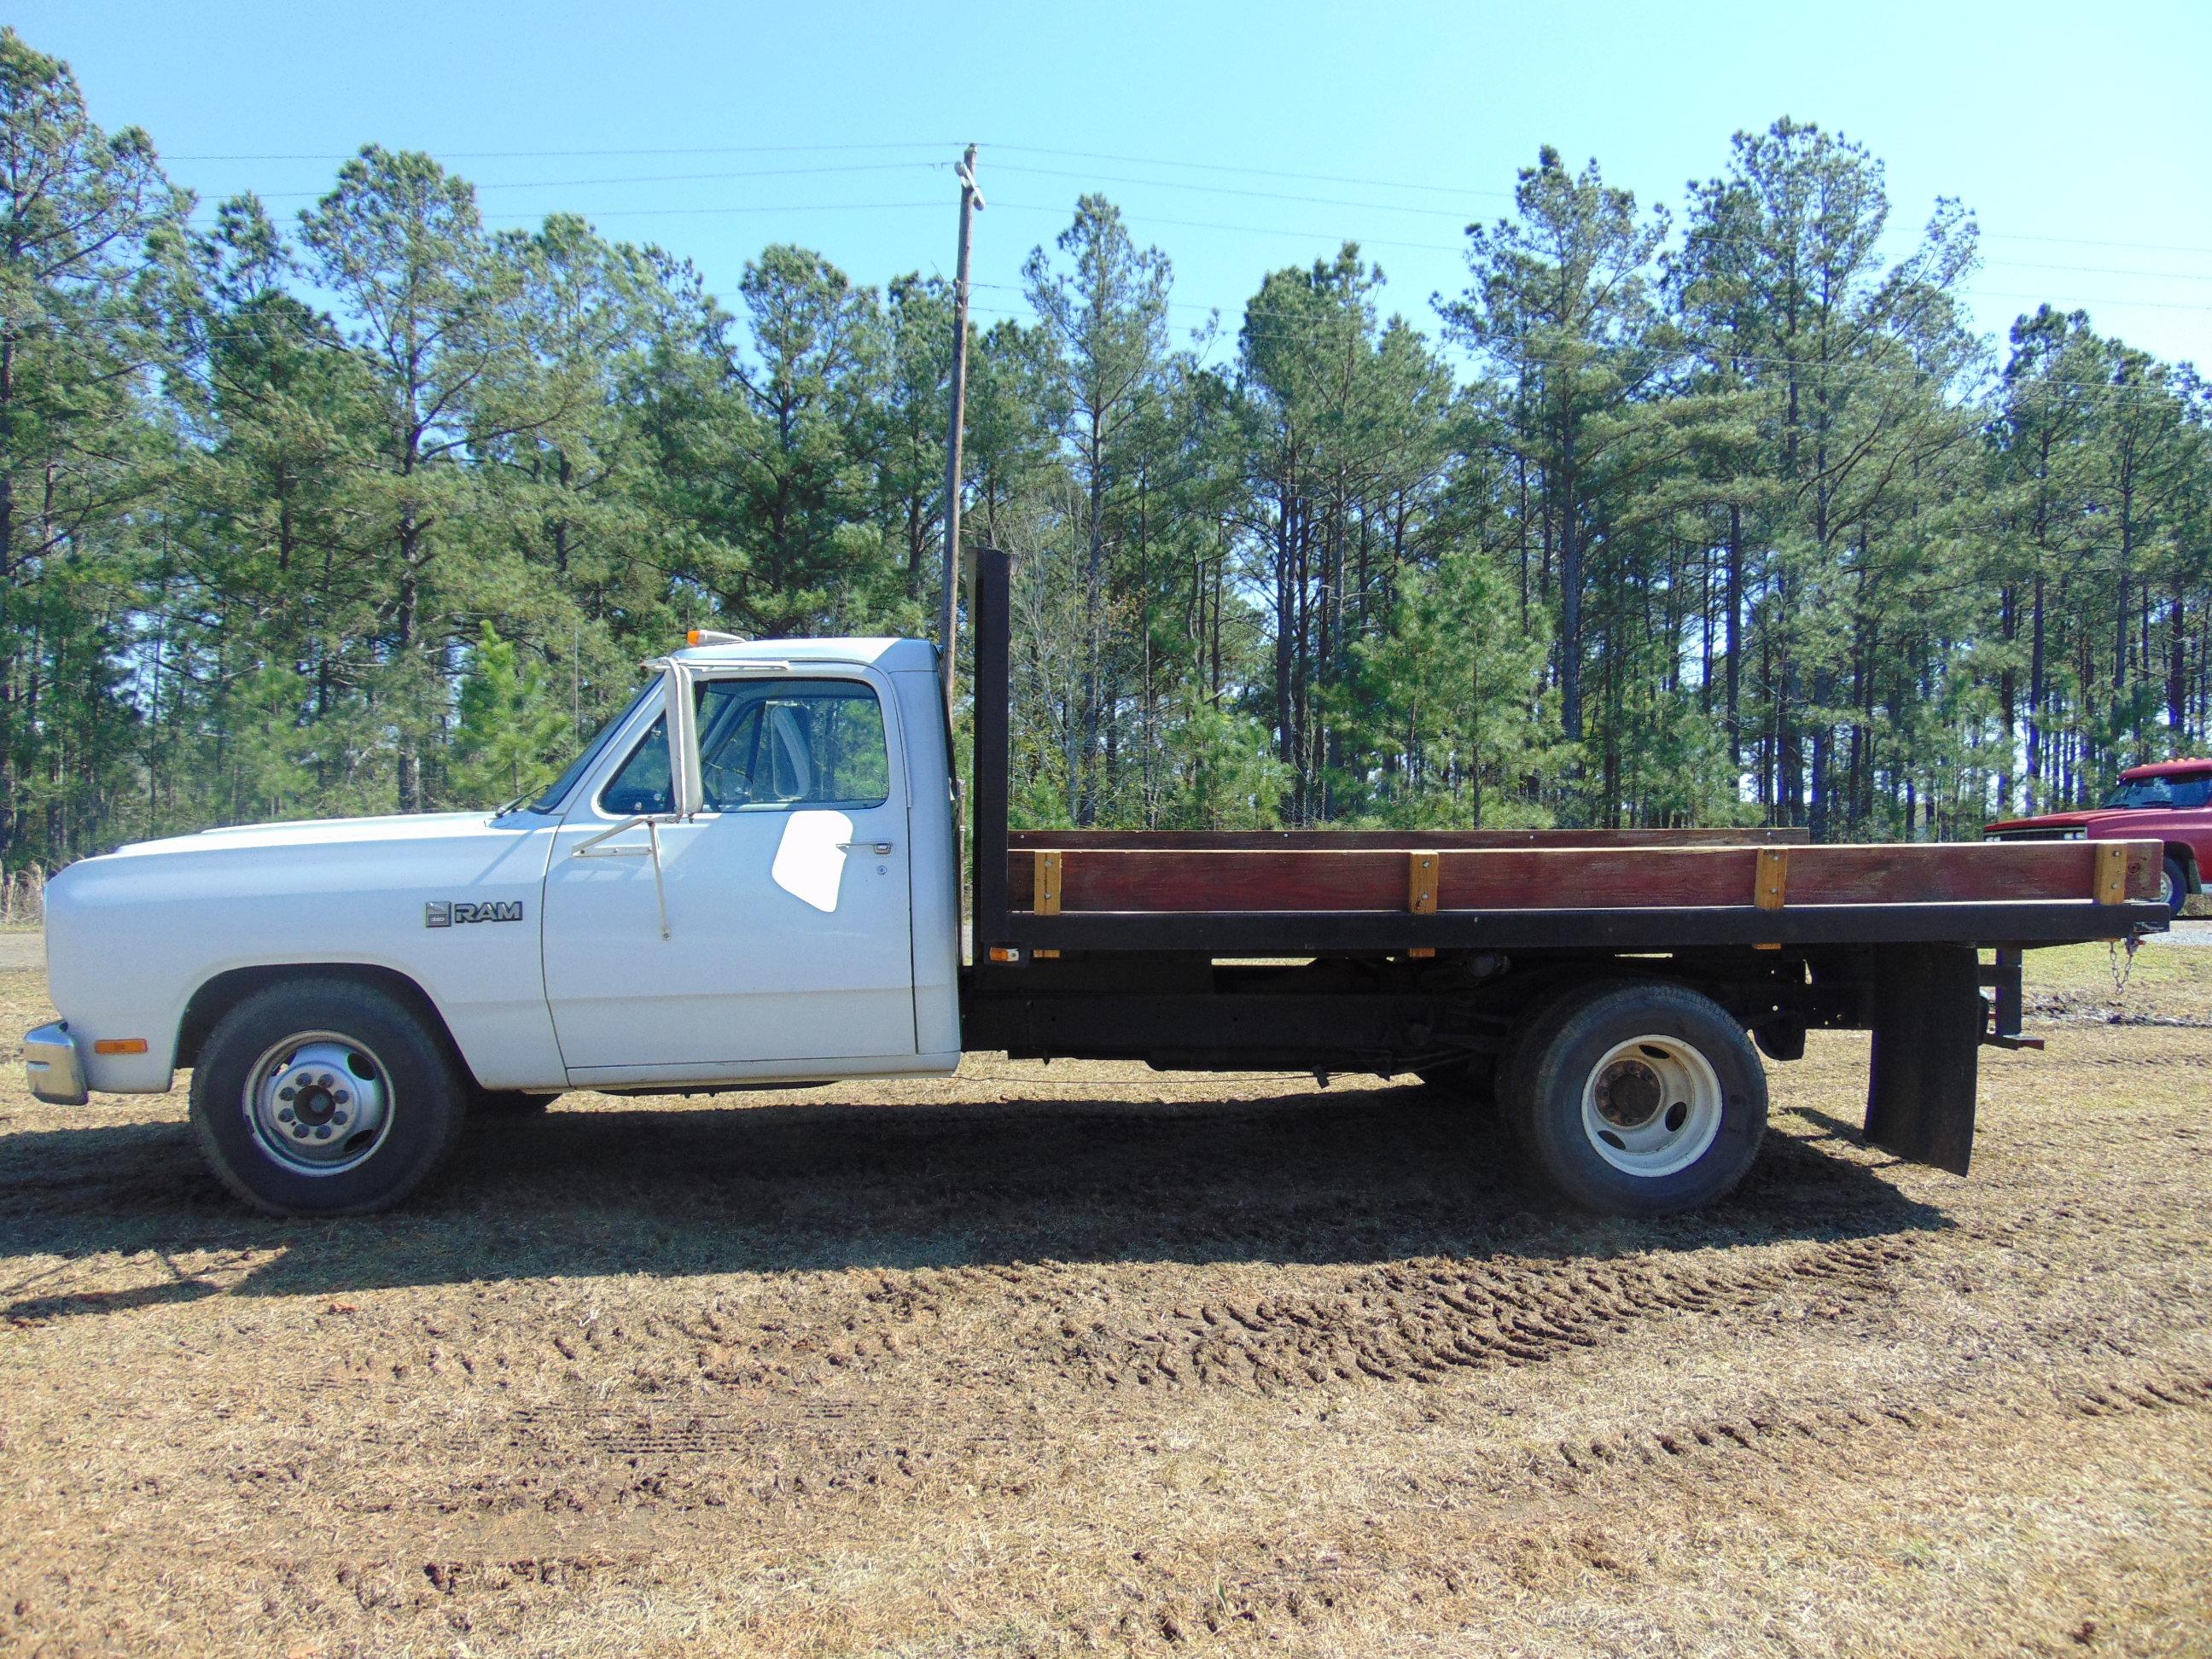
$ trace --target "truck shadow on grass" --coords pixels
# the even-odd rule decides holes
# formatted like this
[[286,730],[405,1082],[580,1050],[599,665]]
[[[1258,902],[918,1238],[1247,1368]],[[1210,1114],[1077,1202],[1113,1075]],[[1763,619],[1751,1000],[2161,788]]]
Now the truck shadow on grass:
[[[23,1258],[237,1253],[256,1263],[224,1287],[236,1293],[289,1295],[534,1277],[944,1267],[1042,1261],[1365,1263],[1414,1257],[1608,1257],[1629,1252],[1889,1236],[1948,1227],[1943,1212],[1901,1194],[1866,1163],[1832,1154],[1820,1143],[1853,1138],[1832,1120],[1782,1119],[1745,1186],[1711,1212],[1650,1222],[1596,1219],[1563,1211],[1521,1183],[1493,1120],[1413,1087],[1313,1089],[1290,1085],[1277,1097],[1147,1103],[1091,1098],[888,1106],[833,1103],[573,1109],[473,1126],[449,1175],[401,1212],[323,1222],[258,1218],[237,1208],[201,1170],[185,1124],[173,1121],[0,1136],[0,1316],[45,1316],[54,1294]],[[80,1297],[69,1312],[106,1311],[110,1304]]]

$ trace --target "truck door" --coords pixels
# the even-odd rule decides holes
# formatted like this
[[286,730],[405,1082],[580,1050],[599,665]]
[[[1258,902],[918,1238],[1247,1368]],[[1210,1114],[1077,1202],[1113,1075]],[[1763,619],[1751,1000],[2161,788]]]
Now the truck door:
[[674,801],[664,715],[569,811],[552,853],[542,912],[545,986],[564,1062],[573,1082],[740,1080],[750,1073],[791,1074],[794,1064],[911,1055],[915,1050],[905,790],[893,702],[857,671],[703,678],[696,690],[703,809],[689,820],[608,831],[632,817],[670,811]]

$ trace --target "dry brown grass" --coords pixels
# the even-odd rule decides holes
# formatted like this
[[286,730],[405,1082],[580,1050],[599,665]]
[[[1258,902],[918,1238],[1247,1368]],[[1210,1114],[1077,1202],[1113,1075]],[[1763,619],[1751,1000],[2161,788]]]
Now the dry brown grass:
[[[1006,1654],[1255,1649],[1322,1654],[2201,1654],[2212,1648],[2211,952],[2156,947],[2138,962],[2124,1012],[2199,1024],[2102,1025],[2100,950],[2036,959],[2051,1052],[1988,1058],[1978,1170],[1968,1181],[1899,1165],[1857,1142],[1864,1040],[1819,1038],[1803,1065],[1778,1069],[1776,1134],[1743,1194],[1712,1216],[1648,1225],[1562,1218],[1515,1186],[1485,1125],[1402,1086],[1153,1076],[1133,1068],[976,1061],[959,1081],[692,1103],[572,1098],[540,1122],[475,1131],[453,1179],[402,1215],[319,1224],[243,1216],[197,1167],[176,1098],[44,1108],[7,1075],[0,1123],[0,1648],[33,1652]],[[44,1014],[35,975],[0,976],[9,1031]]]

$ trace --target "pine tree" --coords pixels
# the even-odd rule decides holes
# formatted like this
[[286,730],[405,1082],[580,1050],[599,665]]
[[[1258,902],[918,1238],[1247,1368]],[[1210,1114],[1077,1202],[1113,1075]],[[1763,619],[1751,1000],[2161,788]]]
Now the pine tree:
[[474,648],[470,669],[461,683],[452,743],[452,781],[456,799],[488,806],[507,799],[547,781],[558,769],[565,749],[574,741],[565,713],[549,695],[544,676],[537,665],[521,661],[515,644],[502,640],[487,622]]
[[131,515],[162,479],[174,449],[149,410],[167,346],[142,277],[163,236],[173,238],[186,204],[163,176],[151,140],[136,127],[106,134],[89,119],[79,87],[65,64],[32,50],[12,28],[0,27],[0,856],[55,858],[95,834],[100,788],[128,751],[134,716],[114,665],[129,636],[128,590],[140,550]]

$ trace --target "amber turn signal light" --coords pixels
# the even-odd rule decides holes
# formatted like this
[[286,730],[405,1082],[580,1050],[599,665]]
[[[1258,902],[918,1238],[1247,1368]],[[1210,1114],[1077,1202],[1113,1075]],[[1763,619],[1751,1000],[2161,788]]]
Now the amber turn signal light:
[[142,1037],[98,1039],[94,1043],[94,1053],[100,1054],[135,1054],[147,1053],[149,1046],[148,1041]]

